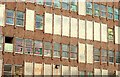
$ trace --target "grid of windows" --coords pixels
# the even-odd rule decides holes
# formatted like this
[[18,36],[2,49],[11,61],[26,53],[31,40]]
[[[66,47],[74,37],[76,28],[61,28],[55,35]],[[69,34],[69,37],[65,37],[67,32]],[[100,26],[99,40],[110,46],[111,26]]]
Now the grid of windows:
[[24,26],[24,13],[19,11],[17,11],[16,14],[16,26]]
[[14,25],[14,11],[12,10],[6,10],[6,24]]

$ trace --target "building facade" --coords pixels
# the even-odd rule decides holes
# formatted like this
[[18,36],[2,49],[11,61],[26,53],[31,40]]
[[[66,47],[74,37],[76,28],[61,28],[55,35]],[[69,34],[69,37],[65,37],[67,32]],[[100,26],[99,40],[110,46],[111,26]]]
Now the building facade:
[[86,77],[100,75],[98,76],[107,75],[120,75],[120,36],[119,13],[119,1],[113,0],[107,2],[101,1],[96,1],[88,0],[90,1],[78,0],[35,0],[37,1],[31,0],[18,0],[14,2],[9,2],[5,1],[0,1],[0,76],[8,76],[14,75],[19,76],[17,75],[23,76],[30,75],[28,76],[47,75],[51,76],[58,75],[73,75]]

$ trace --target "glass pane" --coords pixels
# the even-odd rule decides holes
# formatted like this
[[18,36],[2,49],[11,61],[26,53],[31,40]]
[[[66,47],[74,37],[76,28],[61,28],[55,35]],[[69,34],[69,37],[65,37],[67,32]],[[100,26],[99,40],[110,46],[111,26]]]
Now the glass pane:
[[118,14],[117,15],[119,14],[118,9],[114,8],[114,14]]
[[18,45],[22,46],[24,41],[23,40],[22,38],[16,38],[16,45]]
[[103,5],[101,5],[100,8],[101,11],[106,12],[106,7]]
[[108,9],[108,13],[113,13],[113,11],[112,7],[109,7],[108,5],[107,11]]
[[36,15],[36,22],[44,21],[43,20],[43,16],[39,15]]
[[51,6],[52,4],[52,0],[46,0],[46,5]]
[[52,46],[50,42],[45,42],[44,45],[44,49],[46,49],[51,50],[52,48]]
[[77,53],[77,46],[70,46],[71,48],[71,52],[73,52]]
[[90,15],[92,15],[92,9],[88,9],[90,8],[86,9],[86,13]]
[[107,50],[102,49],[102,56],[107,56]]
[[116,63],[120,63],[120,52],[117,51],[116,54]]
[[94,61],[100,61],[100,56],[94,56]]
[[113,14],[109,13],[108,14],[108,18],[111,19],[113,18]]
[[26,47],[24,51],[25,51],[26,54],[32,54],[33,53],[33,49],[28,47]]
[[108,28],[110,29],[108,29],[108,34],[113,35],[113,29]]
[[10,65],[4,65],[4,71],[12,72],[11,71],[12,66]]
[[101,17],[106,17],[106,12],[101,12]]
[[94,9],[99,10],[99,5],[98,4],[94,4]]
[[0,35],[0,43],[3,43],[3,36]]
[[70,9],[71,11],[75,11],[76,13],[77,9],[77,6],[75,5],[71,5]]
[[112,63],[114,62],[114,57],[109,57],[109,62],[113,62]]
[[16,25],[22,25],[23,27],[23,19],[16,19]]
[[23,19],[24,17],[24,13],[22,12],[17,12],[16,17],[20,19]]
[[8,72],[4,72],[4,77],[12,77],[12,73]]
[[30,39],[25,39],[25,46],[27,47],[31,47],[32,49],[32,40]]
[[56,58],[56,56],[59,57],[60,57],[60,52],[59,51],[55,51],[54,49],[54,54],[53,54]]
[[107,62],[107,56],[103,57],[102,55],[102,62]]
[[14,20],[11,18],[6,18],[6,23],[9,24],[14,24]]
[[62,52],[62,57],[67,57],[68,59],[68,52]]
[[44,56],[46,56],[51,57],[51,50],[44,50]]
[[111,50],[109,50],[108,53],[109,57],[114,57],[114,52]]
[[54,43],[54,50],[56,50],[60,51],[60,44],[58,43]]
[[15,66],[15,75],[22,75],[23,73],[23,67],[21,66]]
[[78,77],[85,77],[85,72],[84,71],[80,71],[79,74],[80,76]]
[[54,0],[54,7],[56,7],[60,8],[61,6],[60,1],[58,0]]
[[35,48],[42,48],[42,42],[40,41],[35,41]]
[[3,44],[0,44],[0,51],[4,50],[3,49]]
[[117,20],[119,20],[119,15],[114,15],[114,19]]
[[36,29],[38,29],[42,30],[43,28],[43,23],[39,22],[36,22]]
[[43,0],[36,0],[37,4],[43,5]]
[[88,72],[88,77],[93,77],[93,73],[92,72]]
[[92,3],[90,2],[86,2],[86,8],[88,8],[92,9]]
[[96,55],[100,56],[100,50],[98,48],[94,48],[94,55]]
[[23,47],[21,46],[16,46],[16,52],[21,52],[19,53],[23,52]]
[[12,10],[8,10],[6,11],[7,15],[6,13],[7,17],[12,17],[13,19],[14,15],[14,11]]
[[71,58],[77,58],[77,53],[70,53]]
[[62,51],[68,51],[68,45],[62,44]]
[[69,4],[68,3],[62,2],[62,8],[66,10],[69,10]]

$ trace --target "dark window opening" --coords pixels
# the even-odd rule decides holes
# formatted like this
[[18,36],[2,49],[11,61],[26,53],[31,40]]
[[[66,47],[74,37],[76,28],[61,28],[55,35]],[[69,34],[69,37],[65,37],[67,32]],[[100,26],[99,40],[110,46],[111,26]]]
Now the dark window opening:
[[5,43],[11,43],[11,45],[13,41],[13,37],[5,37]]

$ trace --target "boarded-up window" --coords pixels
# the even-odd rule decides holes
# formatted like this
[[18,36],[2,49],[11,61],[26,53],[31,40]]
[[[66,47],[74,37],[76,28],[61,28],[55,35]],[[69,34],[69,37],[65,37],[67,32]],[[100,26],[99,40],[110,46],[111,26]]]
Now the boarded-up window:
[[24,67],[25,65],[24,70],[24,75],[31,75],[32,77],[33,73],[33,63],[27,62],[25,62],[25,63]]
[[87,21],[86,30],[87,28],[87,39],[89,40],[93,40],[93,25],[92,21]]
[[63,16],[63,20],[62,31],[62,35],[65,36],[69,36],[69,17],[67,17]]
[[1,4],[0,5],[0,26],[5,26],[5,5]]
[[79,38],[85,39],[85,29],[86,31],[85,26],[85,21],[83,20],[79,20]]
[[61,15],[55,15],[54,13],[54,34],[62,35],[61,34]]
[[52,75],[52,65],[50,64],[44,64],[44,75],[46,75],[46,77],[49,75],[49,76]]
[[115,26],[115,42],[116,44],[120,44],[120,39],[119,41],[120,37],[120,27]]
[[23,53],[24,44],[24,40],[21,38],[16,38],[16,48],[15,53]]
[[43,32],[48,33],[52,34],[52,14],[48,13],[45,13],[45,24],[44,28],[46,29],[44,29],[45,31]]
[[2,76],[2,60],[0,60],[0,77]]
[[38,63],[35,63],[34,66],[34,75],[37,77],[37,75],[42,75],[43,69],[43,65]]
[[85,44],[83,44],[79,43],[79,62],[85,63]]
[[69,66],[62,66],[62,75],[64,76],[65,75],[69,75],[70,73]]
[[99,41],[100,41],[100,23],[94,22],[94,40]]
[[102,75],[108,75],[108,70],[102,69]]
[[58,64],[54,65],[53,66],[53,75],[61,75],[61,65],[56,65]]
[[93,63],[93,45],[91,45],[87,44],[87,63]]
[[116,75],[119,76],[120,76],[120,71],[116,71]]
[[105,24],[101,24],[101,41],[106,42],[107,42],[107,25]]
[[[78,14],[81,15],[86,15],[86,4],[85,0],[79,1],[81,0],[79,0],[78,5]],[[81,8],[81,6],[82,6],[82,7]]]
[[96,69],[95,67],[94,72],[94,76],[97,77],[97,76],[102,74],[101,70],[100,69]]
[[34,14],[35,12],[32,10],[26,9],[26,30],[34,31],[34,21],[35,23],[34,19],[35,21]]
[[78,67],[71,67],[71,75],[74,77],[74,75],[78,75]]
[[37,55],[42,56],[42,41],[34,41],[34,46],[35,44],[34,49],[35,47],[34,51],[34,54]]
[[77,24],[77,19],[73,18],[71,18],[71,37],[77,37],[77,31],[78,33],[77,29],[78,25]]

